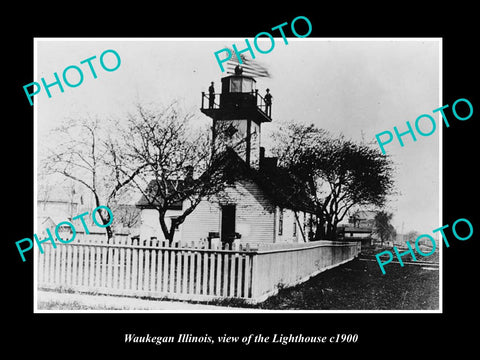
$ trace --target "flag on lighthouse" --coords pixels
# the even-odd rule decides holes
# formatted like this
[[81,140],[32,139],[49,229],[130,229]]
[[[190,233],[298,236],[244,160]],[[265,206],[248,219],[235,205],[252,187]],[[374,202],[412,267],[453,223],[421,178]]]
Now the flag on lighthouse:
[[233,49],[229,49],[232,55],[230,59],[228,60],[226,65],[227,73],[232,74],[236,74],[235,69],[238,65],[241,69],[243,74],[247,76],[256,77],[266,77],[270,78],[271,76],[266,66],[255,60],[250,58],[243,54],[239,54],[242,63],[241,64],[234,50]]

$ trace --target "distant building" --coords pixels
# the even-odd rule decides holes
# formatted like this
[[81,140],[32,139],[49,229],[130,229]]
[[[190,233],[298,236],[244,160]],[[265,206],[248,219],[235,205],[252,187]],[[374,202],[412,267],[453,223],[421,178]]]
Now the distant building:
[[350,216],[348,220],[348,224],[344,224],[339,226],[337,231],[339,235],[339,237],[347,241],[353,241],[357,240],[362,242],[362,248],[369,247],[373,246],[375,239],[374,233],[373,233],[375,221],[376,211],[366,210],[358,210]]
[[366,210],[359,210],[352,214],[349,218],[349,223],[352,227],[357,228],[362,228],[373,229],[375,224],[375,217],[377,213],[376,211]]
[[70,221],[75,216],[81,213],[84,203],[83,198],[71,183],[65,186],[54,186],[48,183],[48,181],[44,179],[44,181],[38,185],[37,202],[37,228],[38,233],[43,233],[46,228],[55,229],[56,225],[64,221]]
[[373,246],[372,240],[373,242],[372,235],[372,228],[360,227],[355,227],[344,225],[339,225],[337,231],[339,239],[346,241],[361,241],[362,245],[362,248],[369,247]]
[[[87,212],[91,214],[96,205],[92,195],[86,194],[70,185],[65,187],[59,186],[54,187],[52,191],[39,191],[37,202],[37,234],[46,234],[45,228],[55,229],[58,224],[65,221],[71,222],[75,227],[76,233],[83,233],[84,229],[80,219],[72,220],[75,217],[83,213]],[[116,233],[130,234],[134,234],[138,235],[140,220],[140,209],[134,205],[124,204],[118,204],[112,210],[114,213],[114,219],[113,228]],[[95,225],[90,215],[83,217],[88,229],[92,232],[105,233],[105,229]],[[64,225],[59,228],[59,232],[71,233],[71,229],[69,225]],[[45,183],[41,187],[46,188]]]

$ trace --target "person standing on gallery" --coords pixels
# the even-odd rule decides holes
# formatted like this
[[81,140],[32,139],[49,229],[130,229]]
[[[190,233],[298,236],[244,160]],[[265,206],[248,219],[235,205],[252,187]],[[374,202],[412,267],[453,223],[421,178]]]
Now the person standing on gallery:
[[209,109],[212,109],[214,107],[215,93],[214,86],[214,82],[212,81],[210,86],[209,87]]
[[271,116],[271,112],[272,96],[269,92],[270,91],[267,87],[266,91],[266,95],[264,96],[265,106],[265,113],[268,115],[266,116]]

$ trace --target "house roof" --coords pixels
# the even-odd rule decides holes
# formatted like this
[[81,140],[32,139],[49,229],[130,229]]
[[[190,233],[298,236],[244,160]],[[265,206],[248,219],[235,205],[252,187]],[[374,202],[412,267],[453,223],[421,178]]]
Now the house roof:
[[358,210],[355,214],[355,215],[358,220],[373,220],[375,217],[377,213],[377,211],[367,210]]
[[[216,160],[217,164],[223,172],[225,179],[228,183],[232,183],[237,180],[245,179],[254,181],[274,204],[283,208],[299,211],[313,212],[313,203],[307,194],[305,188],[295,176],[286,170],[273,165],[267,159],[266,163],[270,166],[261,166],[259,170],[249,167],[243,159],[241,159],[233,149],[228,149],[218,156]],[[154,204],[148,201],[143,194],[136,205],[140,207],[151,208]],[[148,184],[147,193],[158,193],[158,185],[157,181],[153,180]],[[184,180],[175,180],[168,184],[168,187],[174,187],[180,189],[185,186]],[[159,198],[154,201],[160,201]]]
[[267,166],[259,168],[261,169],[255,172],[254,179],[257,183],[272,200],[277,205],[281,207],[298,211],[302,211],[313,212],[314,205],[311,199],[308,195],[306,191],[305,185],[300,182],[300,180],[287,170],[276,166]]
[[[156,206],[161,205],[161,199],[162,201],[161,193],[159,190],[159,183],[155,180],[151,180],[147,187],[146,193],[151,195],[150,200],[148,200],[144,193],[136,204],[137,207],[146,208],[153,208]],[[173,193],[177,189],[184,187],[184,180],[167,180],[167,188]],[[177,206],[181,204],[181,199],[177,200],[173,199],[173,207]]]
[[[154,179],[150,181],[145,192],[136,204],[136,206],[144,208],[154,208],[159,205],[161,205],[162,197],[165,196],[171,196],[170,201],[173,207],[180,205],[184,197],[182,195],[189,191],[193,178],[189,179],[172,179],[164,181],[161,179],[156,180]],[[221,154],[213,161],[215,161],[212,167],[220,167],[227,175],[226,180],[232,180],[230,175],[236,173],[241,170],[237,167],[240,165],[234,158],[233,154],[228,150]],[[200,177],[207,177],[210,175],[204,172]],[[144,195],[148,193],[148,198]]]
[[341,229],[348,233],[348,232],[357,233],[371,233],[373,229],[369,228],[362,228],[347,226],[343,226],[338,228]]

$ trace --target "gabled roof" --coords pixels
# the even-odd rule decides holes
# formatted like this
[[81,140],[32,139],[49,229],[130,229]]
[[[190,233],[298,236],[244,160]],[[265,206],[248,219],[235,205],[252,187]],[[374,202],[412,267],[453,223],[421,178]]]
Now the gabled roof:
[[[155,180],[151,180],[147,187],[146,192],[147,193],[152,195],[151,198],[154,201],[149,201],[145,195],[146,194],[142,194],[140,199],[136,204],[137,207],[146,208],[153,208],[156,206],[160,205],[161,198],[161,194],[159,190],[158,182]],[[184,180],[167,180],[167,188],[172,190],[184,187]],[[173,199],[172,209],[181,208],[182,199],[177,200]]]
[[299,211],[313,212],[314,205],[311,199],[307,194],[305,185],[291,173],[287,170],[279,167],[275,166],[266,166],[262,167],[258,170],[255,179],[257,183],[273,201],[277,205],[283,208]]
[[345,231],[345,232],[360,233],[371,233],[373,229],[369,228],[365,228],[346,226],[339,226],[338,228]]
[[[305,186],[301,184],[299,180],[286,170],[275,166],[262,166],[259,170],[249,167],[243,159],[232,149],[228,149],[216,158],[216,166],[222,169],[226,182],[232,184],[236,181],[242,179],[254,181],[274,204],[280,207],[297,211],[302,211],[313,212],[314,207],[312,202],[305,190]],[[136,206],[147,208],[152,207],[152,204],[142,195],[141,199],[137,202]],[[151,193],[153,192],[158,193],[158,183],[154,180],[148,184],[147,192]],[[178,189],[185,185],[183,180],[175,180],[175,183],[172,182],[169,186],[174,186]]]
[[367,210],[359,210],[354,214],[357,220],[373,220],[375,217],[377,213],[377,211]]

